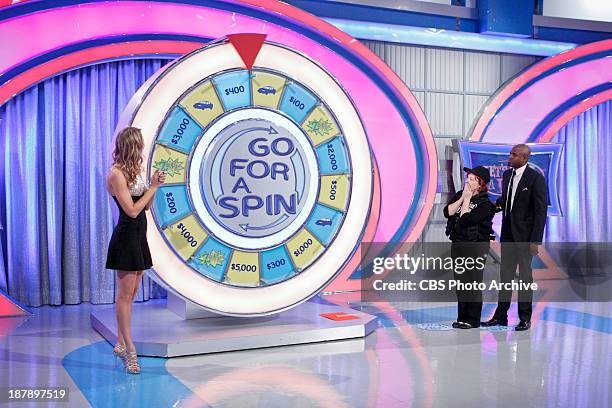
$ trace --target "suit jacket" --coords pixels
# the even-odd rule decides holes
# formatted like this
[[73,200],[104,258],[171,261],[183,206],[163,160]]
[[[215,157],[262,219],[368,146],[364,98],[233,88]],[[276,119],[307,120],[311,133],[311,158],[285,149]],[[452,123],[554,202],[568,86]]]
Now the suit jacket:
[[[513,240],[516,242],[522,242],[541,243],[545,226],[547,213],[547,198],[546,183],[542,174],[531,168],[528,164],[518,184],[510,214],[510,224]],[[506,218],[506,207],[509,183],[512,172],[512,168],[503,173],[502,184],[502,197],[497,200],[497,204],[501,206],[503,212],[502,233],[503,238],[505,230],[508,226]]]

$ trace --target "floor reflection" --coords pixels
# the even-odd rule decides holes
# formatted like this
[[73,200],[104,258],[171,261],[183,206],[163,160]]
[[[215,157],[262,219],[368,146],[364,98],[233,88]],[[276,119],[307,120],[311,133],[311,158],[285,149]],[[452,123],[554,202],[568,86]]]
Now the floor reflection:
[[[32,317],[17,321],[0,320],[5,330],[0,335],[0,386],[68,386],[70,390],[70,406],[123,407],[312,407],[356,407],[539,406],[609,406],[612,359],[612,313],[609,303],[575,304],[541,304],[532,329],[527,332],[472,330],[429,331],[420,329],[418,323],[452,322],[455,312],[454,304],[363,303],[353,294],[322,297],[316,301],[350,306],[378,317],[378,330],[364,339],[360,339],[167,359],[159,358],[141,358],[142,375],[129,375],[112,355],[112,347],[90,328],[89,313],[96,307],[88,305],[36,308]],[[486,304],[484,314],[491,312],[495,305]]]

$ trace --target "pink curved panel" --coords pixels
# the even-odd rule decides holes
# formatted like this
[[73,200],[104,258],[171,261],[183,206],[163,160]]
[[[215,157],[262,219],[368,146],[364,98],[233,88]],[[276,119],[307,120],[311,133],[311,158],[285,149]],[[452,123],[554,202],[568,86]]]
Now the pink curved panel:
[[593,54],[612,49],[612,40],[605,40],[578,47],[543,60],[526,70],[510,81],[489,100],[473,128],[470,139],[476,141],[511,143],[524,142],[529,136],[532,130],[552,111],[568,99],[595,85],[611,80],[612,71],[610,67],[612,59],[608,57],[583,62],[555,73],[536,82],[527,90],[518,95],[506,106],[502,106],[522,87],[530,81],[562,64],[580,59]]
[[[0,73],[12,67],[50,50],[68,45],[102,37],[155,32],[159,33],[174,34],[203,35],[204,31],[214,37],[222,37],[231,32],[232,18],[230,13],[189,5],[148,2],[126,2],[115,3],[92,3],[58,8],[13,18],[0,24],[0,38],[19,38],[19,42],[12,42],[0,48]],[[240,26],[240,18],[249,18],[236,14],[237,22],[235,30]]]
[[535,129],[546,116],[564,102],[586,90],[606,82],[612,81],[612,58],[603,58],[582,63],[556,72],[538,81],[522,92],[508,103],[502,111],[497,113],[483,136],[489,143],[506,143],[516,140],[525,140]]
[[569,121],[591,108],[599,104],[612,99],[612,90],[607,90],[584,100],[578,104],[575,105],[556,118],[545,130],[539,137],[538,142],[542,143],[546,143],[550,142],[557,132],[563,128]]

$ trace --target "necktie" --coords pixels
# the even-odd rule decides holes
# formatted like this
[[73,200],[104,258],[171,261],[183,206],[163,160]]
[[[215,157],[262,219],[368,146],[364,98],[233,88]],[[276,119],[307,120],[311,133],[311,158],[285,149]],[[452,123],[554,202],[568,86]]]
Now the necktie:
[[513,182],[516,172],[515,168],[514,170],[513,168],[511,177],[509,183],[509,187],[507,200],[506,209],[506,216],[509,216],[511,211],[512,205],[513,186]]

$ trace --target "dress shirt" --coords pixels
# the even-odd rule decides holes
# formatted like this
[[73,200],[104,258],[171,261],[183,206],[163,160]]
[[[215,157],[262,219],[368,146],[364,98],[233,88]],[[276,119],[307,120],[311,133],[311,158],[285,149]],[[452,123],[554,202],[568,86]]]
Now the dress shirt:
[[[519,182],[528,164],[526,164],[521,167],[517,169],[515,169],[515,172],[512,185],[512,189],[511,206],[510,211],[512,211],[512,209]],[[507,193],[509,193],[510,187],[510,182],[509,184]]]

